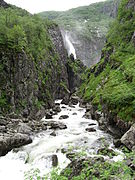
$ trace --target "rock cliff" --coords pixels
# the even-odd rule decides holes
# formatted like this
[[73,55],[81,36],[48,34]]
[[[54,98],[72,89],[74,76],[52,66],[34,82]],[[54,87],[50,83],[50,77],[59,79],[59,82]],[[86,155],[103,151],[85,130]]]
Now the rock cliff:
[[[80,93],[85,101],[86,102],[91,102],[93,106],[91,112],[93,117],[99,120],[99,124],[105,128],[110,127],[108,128],[113,134],[117,130],[116,134],[120,136],[124,134],[130,127],[135,121],[135,98],[134,94],[135,80],[135,56],[134,33],[135,24],[134,26],[135,16],[134,17],[135,12],[135,2],[131,0],[123,0],[120,5],[118,12],[118,16],[117,18],[111,27],[109,32],[107,36],[107,41],[103,49],[102,48],[102,53],[100,62],[88,70],[85,81],[82,85],[80,89]],[[99,119],[97,111],[102,111],[103,117]]]

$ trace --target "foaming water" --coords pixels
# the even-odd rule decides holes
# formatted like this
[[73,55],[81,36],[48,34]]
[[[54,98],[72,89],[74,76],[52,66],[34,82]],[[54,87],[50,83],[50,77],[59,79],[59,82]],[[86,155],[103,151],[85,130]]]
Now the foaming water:
[[[67,125],[67,129],[61,130],[56,130],[56,137],[50,136],[53,130],[48,129],[48,130],[38,134],[34,137],[33,143],[10,152],[5,156],[0,158],[0,180],[23,180],[25,179],[24,175],[29,173],[33,169],[40,169],[41,175],[49,173],[52,169],[52,155],[57,155],[58,159],[59,167],[62,169],[66,167],[70,162],[70,160],[66,158],[66,155],[62,153],[62,149],[71,149],[71,152],[80,152],[85,151],[87,156],[95,156],[95,152],[100,145],[100,139],[104,139],[107,143],[112,145],[113,140],[111,136],[107,134],[100,130],[99,130],[97,122],[93,120],[84,118],[85,109],[81,108],[77,104],[75,107],[71,107],[64,105],[60,105],[62,111],[57,115],[53,116],[53,120],[65,123]],[[89,127],[96,128],[96,132],[87,132],[85,129],[92,123],[96,124]],[[120,152],[118,156],[114,157],[114,161],[122,160],[122,156]],[[58,118],[62,115],[68,115],[70,118],[61,120]],[[49,121],[51,120],[42,119],[42,121]],[[59,103],[61,101],[56,101]]]

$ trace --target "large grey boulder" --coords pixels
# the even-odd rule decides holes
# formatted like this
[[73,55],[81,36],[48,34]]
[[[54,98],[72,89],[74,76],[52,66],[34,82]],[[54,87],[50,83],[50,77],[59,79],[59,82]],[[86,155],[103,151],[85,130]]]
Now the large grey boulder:
[[19,148],[21,146],[26,145],[33,142],[32,141],[32,140],[30,136],[25,134],[17,133],[16,134],[12,136],[10,135],[0,136],[0,156],[4,156],[5,155],[14,148]]
[[17,130],[18,133],[27,134],[29,135],[32,134],[32,128],[27,125],[28,124],[23,123],[19,123]]
[[123,144],[128,148],[131,150],[134,149],[135,145],[135,124],[133,124],[129,130],[122,136],[121,140],[122,144]]

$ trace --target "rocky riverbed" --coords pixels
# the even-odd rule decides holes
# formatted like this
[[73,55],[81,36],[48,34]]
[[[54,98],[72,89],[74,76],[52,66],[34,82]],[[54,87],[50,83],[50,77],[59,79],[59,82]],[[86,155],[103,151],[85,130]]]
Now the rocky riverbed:
[[[29,175],[34,177],[34,174],[37,169],[40,170],[40,175],[46,174],[50,172],[54,166],[60,167],[60,169],[63,169],[69,164],[76,159],[85,158],[95,157],[99,156],[106,159],[110,159],[112,161],[123,160],[123,154],[114,147],[113,142],[113,137],[109,134],[99,129],[98,123],[96,120],[92,120],[90,117],[86,116],[87,111],[85,108],[81,108],[77,102],[76,98],[72,98],[72,104],[68,105],[61,104],[61,101],[57,101],[55,108],[46,111],[46,117],[38,121],[28,121],[24,119],[9,118],[9,120],[3,118],[3,125],[1,125],[3,131],[1,132],[1,155],[5,155],[0,158],[0,179],[9,180],[9,179],[20,180],[29,179]],[[2,145],[5,141],[5,146]],[[6,173],[7,169],[10,170]],[[28,143],[32,143],[28,145]],[[23,146],[20,148],[18,147]]]

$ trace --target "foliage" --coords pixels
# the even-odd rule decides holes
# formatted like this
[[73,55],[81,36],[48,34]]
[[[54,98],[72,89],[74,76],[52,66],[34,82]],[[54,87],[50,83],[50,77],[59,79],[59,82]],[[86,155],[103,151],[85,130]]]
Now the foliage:
[[[40,16],[45,19],[47,18],[52,20],[56,22],[65,29],[67,30],[74,31],[77,35],[87,39],[94,40],[97,36],[97,30],[100,35],[100,38],[106,37],[105,36],[108,30],[109,25],[112,21],[113,19],[114,18],[110,17],[110,9],[113,5],[114,1],[107,1],[105,2],[101,2],[97,3],[87,6],[80,7],[76,8],[66,11],[59,12],[55,11],[44,12],[40,13]],[[103,10],[105,6],[108,7],[108,11],[104,12]]]
[[[2,94],[3,91],[5,91],[5,96],[1,95],[0,102],[0,108],[1,106],[3,111],[11,102],[11,95],[17,87],[14,87],[16,83],[11,83],[11,78],[10,74],[13,74],[13,79],[17,70],[17,64],[23,59],[19,59],[25,54],[27,61],[27,65],[28,64],[34,68],[30,70],[35,74],[35,80],[33,86],[35,88],[35,92],[38,92],[40,89],[40,92],[37,99],[32,98],[32,105],[39,110],[41,106],[47,106],[49,102],[53,99],[53,95],[51,93],[52,80],[55,73],[55,79],[61,73],[59,60],[59,56],[54,49],[55,49],[47,29],[58,26],[54,23],[48,20],[44,21],[37,15],[31,15],[26,11],[13,6],[9,8],[4,9],[4,8],[0,7],[0,67],[0,93]],[[19,108],[25,108],[28,104],[27,99],[24,105],[24,98],[20,99],[17,99]],[[14,60],[19,62],[12,62]],[[11,60],[12,65],[9,63]],[[27,78],[26,81],[30,81]]]
[[115,113],[120,118],[125,121],[134,121],[135,115],[135,69],[135,48],[132,39],[134,33],[135,25],[135,13],[132,8],[127,8],[127,0],[122,0],[118,13],[118,17],[112,25],[109,32],[107,36],[107,42],[102,52],[102,58],[100,62],[96,65],[87,71],[87,73],[85,77],[85,81],[82,85],[80,89],[80,95],[87,101],[91,100],[93,104],[97,104],[100,109],[103,104],[106,104],[110,111]]

